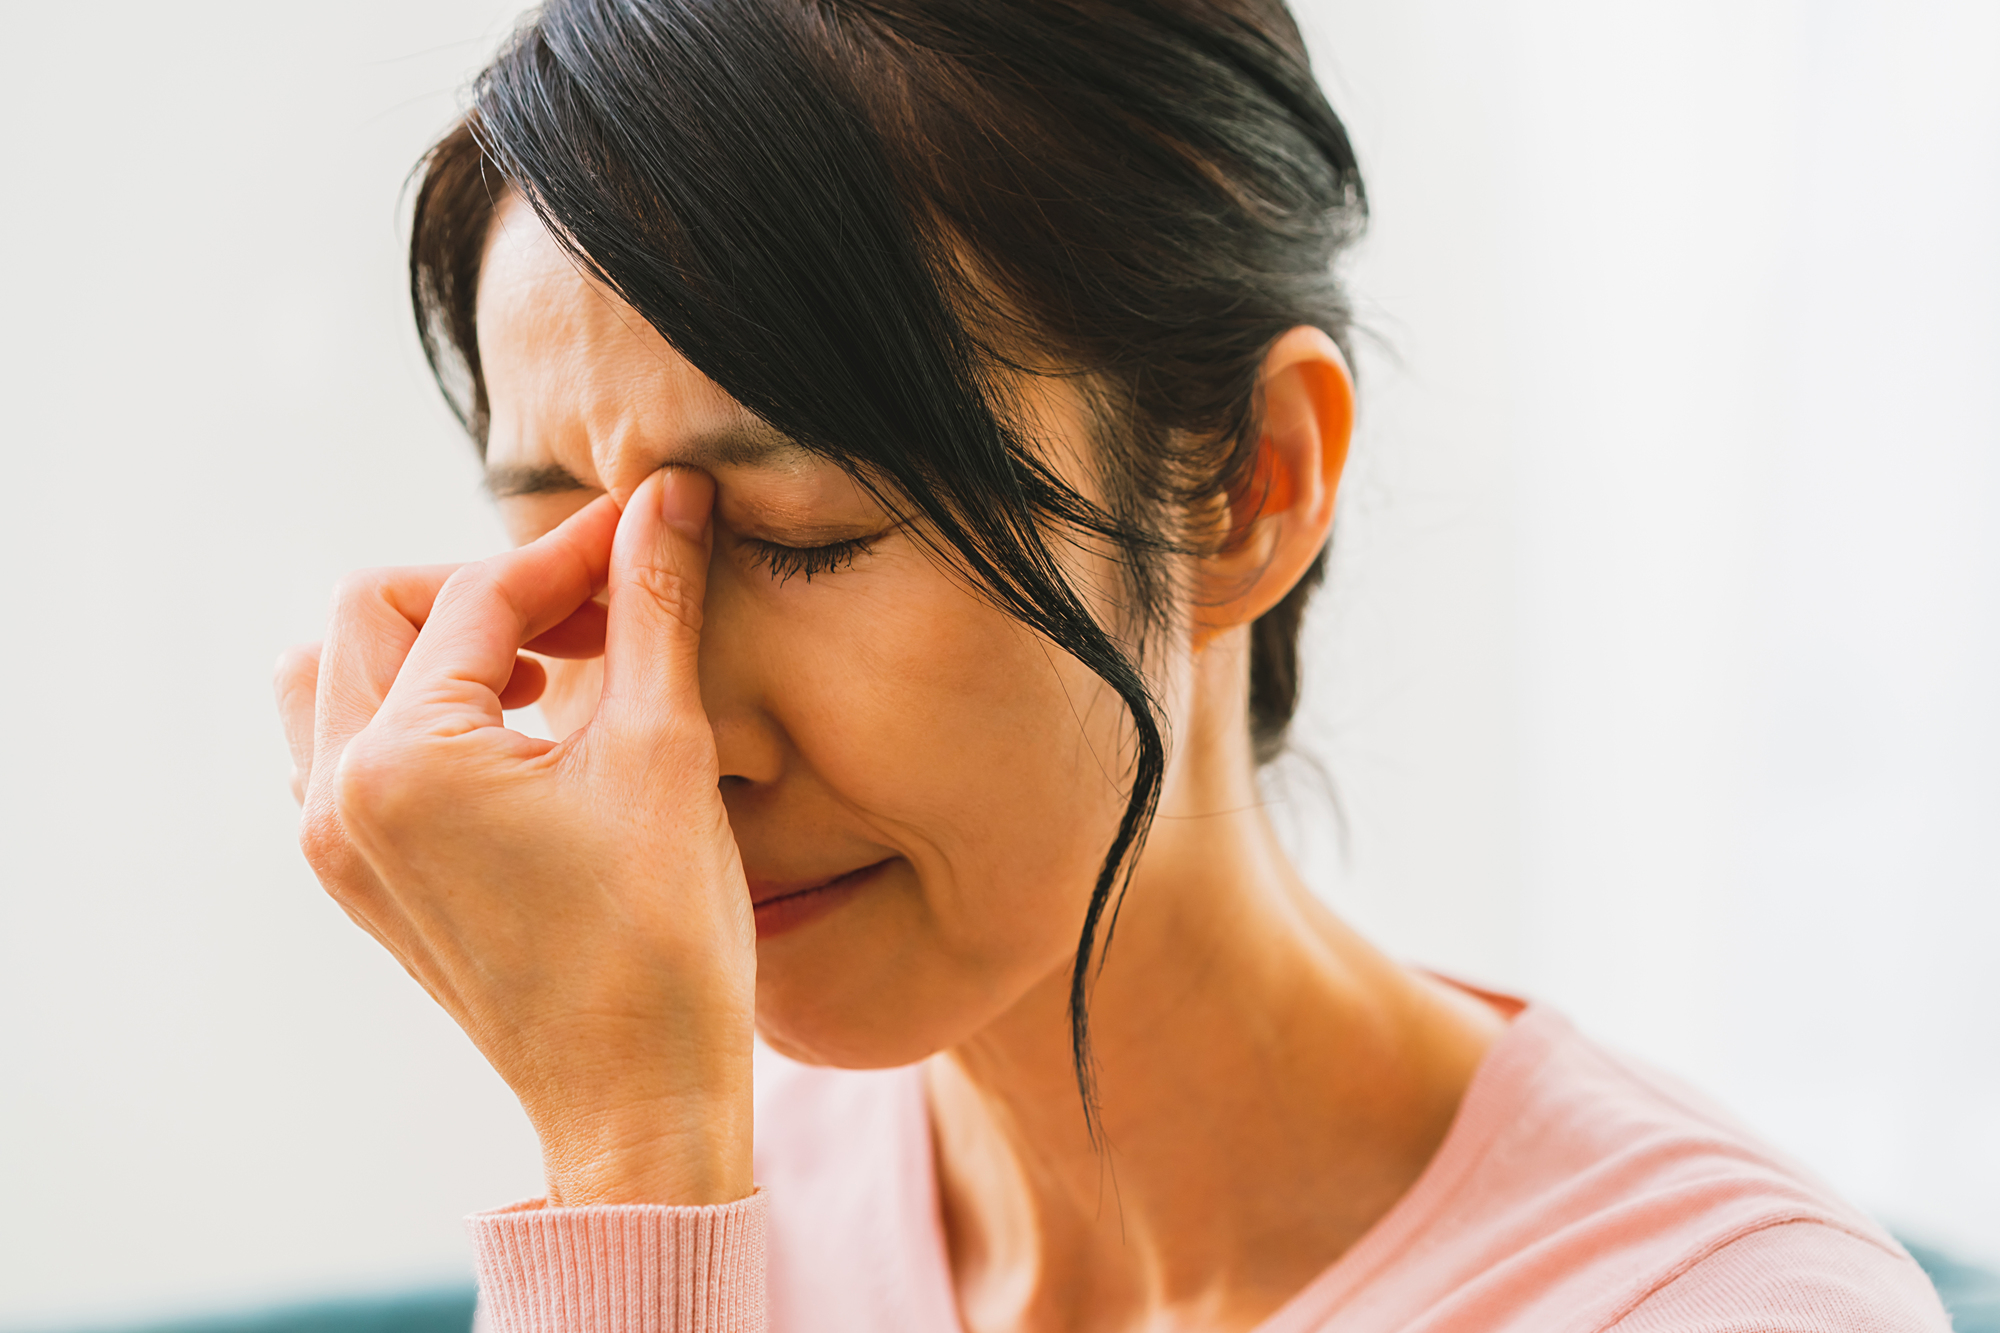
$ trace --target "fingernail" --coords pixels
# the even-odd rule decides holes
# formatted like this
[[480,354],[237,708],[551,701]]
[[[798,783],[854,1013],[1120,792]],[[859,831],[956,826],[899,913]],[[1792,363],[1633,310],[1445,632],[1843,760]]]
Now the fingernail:
[[664,470],[661,487],[661,520],[692,540],[701,541],[713,500],[714,487],[712,479],[704,472],[683,467]]

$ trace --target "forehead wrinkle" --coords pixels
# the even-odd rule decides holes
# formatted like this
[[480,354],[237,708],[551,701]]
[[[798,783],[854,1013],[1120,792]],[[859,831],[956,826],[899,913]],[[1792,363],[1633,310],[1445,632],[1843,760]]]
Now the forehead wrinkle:
[[[796,466],[807,458],[805,449],[745,409],[689,361],[612,287],[564,248],[574,273],[600,309],[624,334],[623,340],[612,336],[602,358],[583,357],[598,362],[573,380],[585,386],[588,397],[580,406],[591,462],[608,489],[621,492],[634,488],[643,476],[666,465],[704,469]],[[656,419],[662,415],[700,418],[719,414],[735,419],[704,427],[684,439],[673,440],[663,454],[657,442],[676,433]],[[602,426],[587,419],[609,399],[616,407]],[[632,363],[634,352],[651,361],[650,369]]]
[[650,422],[643,411],[623,411],[604,433],[590,432],[590,459],[602,483],[614,491],[635,487],[645,476],[663,467],[682,467],[714,472],[731,470],[798,471],[812,461],[812,455],[788,437],[739,407],[732,415],[738,418],[689,426],[684,421]]
[[[724,427],[694,435],[654,464],[654,468],[669,466],[696,468],[701,470],[752,469],[796,473],[814,462],[816,457],[765,423],[754,421],[746,425]],[[549,463],[489,464],[485,474],[485,486],[495,498],[602,488],[595,481],[580,476],[558,461]]]
[[[517,193],[504,199],[485,257],[484,269],[506,268],[503,282],[482,285],[483,324],[505,323],[504,356],[489,356],[496,425],[512,419],[513,427],[496,432],[499,448],[488,472],[488,488],[498,497],[601,487],[622,494],[660,466],[799,469],[811,462],[809,452],[738,404],[690,362],[542,222]],[[504,385],[494,373],[505,365],[513,370]]]

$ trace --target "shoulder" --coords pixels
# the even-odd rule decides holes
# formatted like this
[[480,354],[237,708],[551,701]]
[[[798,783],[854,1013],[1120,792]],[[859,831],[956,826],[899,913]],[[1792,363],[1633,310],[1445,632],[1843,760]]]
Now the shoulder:
[[1877,1329],[1944,1330],[1949,1328],[1922,1272],[1880,1228],[1811,1175],[1684,1086],[1591,1042],[1554,1012],[1535,1006],[1517,1018],[1478,1071],[1442,1148],[1410,1194],[1326,1276],[1326,1304],[1299,1328],[1425,1329],[1433,1333],[1580,1333],[1707,1330],[1732,1333],[1860,1333]]
[[1532,1008],[1518,1023],[1489,1088],[1474,1087],[1461,1113],[1469,1130],[1490,1136],[1487,1150],[1467,1182],[1472,1192],[1509,1198],[1548,1218],[1586,1223],[1604,1239],[1628,1233],[1636,1243],[1670,1240],[1689,1254],[1702,1252],[1729,1238],[1788,1222],[1815,1222],[1894,1250],[1894,1242],[1869,1218],[1796,1161],[1773,1148],[1699,1093],[1673,1078],[1592,1042],[1554,1012]]
[[1949,1328],[1949,1320],[1923,1271],[1900,1249],[1835,1226],[1807,1221],[1773,1225],[1734,1239],[1662,1283],[1612,1326],[1616,1333],[1782,1333],[1835,1330],[1841,1333],[1932,1333]]

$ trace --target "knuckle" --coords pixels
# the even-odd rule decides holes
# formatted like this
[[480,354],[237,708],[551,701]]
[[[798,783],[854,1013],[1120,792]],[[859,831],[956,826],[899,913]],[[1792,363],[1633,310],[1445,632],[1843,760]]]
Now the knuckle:
[[504,592],[504,586],[497,571],[489,561],[480,560],[467,563],[454,570],[443,582],[438,593],[439,601],[494,596]]
[[422,779],[405,748],[366,728],[344,749],[332,782],[332,805],[342,823],[387,832],[408,824],[429,785]]
[[283,696],[298,688],[307,677],[316,674],[319,655],[317,645],[300,644],[288,647],[279,656],[274,667],[274,682],[279,694]]
[[489,561],[474,561],[459,567],[450,574],[439,587],[434,603],[434,613],[450,607],[488,608],[497,603],[510,605],[507,587]]
[[362,606],[381,601],[384,588],[392,571],[381,568],[372,568],[348,572],[336,583],[333,598],[335,617],[340,618]]
[[446,591],[455,592],[460,595],[492,585],[495,581],[495,574],[489,562],[484,560],[475,560],[461,565],[448,575],[441,586],[441,597]]
[[337,879],[351,852],[351,846],[336,812],[324,802],[308,802],[302,814],[299,829],[299,845],[307,861],[330,892],[337,892]]

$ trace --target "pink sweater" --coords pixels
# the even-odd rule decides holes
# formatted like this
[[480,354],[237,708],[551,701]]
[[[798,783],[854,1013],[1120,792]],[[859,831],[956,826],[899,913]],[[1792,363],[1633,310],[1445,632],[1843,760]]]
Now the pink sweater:
[[[1950,1324],[1921,1269],[1873,1222],[1683,1089],[1596,1047],[1553,1011],[1531,1006],[1516,1018],[1482,1063],[1443,1144],[1416,1184],[1372,1229],[1258,1328],[1257,1333],[1944,1333]],[[929,1124],[920,1067],[871,1072],[810,1069],[760,1054],[756,1196],[728,1206],[545,1208],[536,1201],[471,1218],[486,1325],[497,1333],[961,1333],[936,1202]]]

